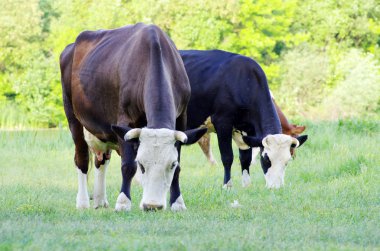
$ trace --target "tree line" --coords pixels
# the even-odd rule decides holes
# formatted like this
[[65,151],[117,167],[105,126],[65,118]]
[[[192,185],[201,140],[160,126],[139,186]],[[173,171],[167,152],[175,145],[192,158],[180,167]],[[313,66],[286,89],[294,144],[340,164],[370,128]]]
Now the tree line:
[[380,118],[380,71],[379,67],[380,51],[380,0],[374,0],[225,0],[221,1],[199,0],[186,1],[182,0],[105,0],[101,1],[87,0],[0,0],[0,99],[0,127],[36,126],[43,127],[55,127],[66,124],[62,103],[59,66],[59,55],[67,44],[74,42],[77,35],[84,30],[110,29],[139,22],[154,23],[163,29],[172,39],[179,49],[220,49],[248,56],[256,60],[263,68],[266,73],[269,85],[278,103],[290,117],[312,119],[363,118]]

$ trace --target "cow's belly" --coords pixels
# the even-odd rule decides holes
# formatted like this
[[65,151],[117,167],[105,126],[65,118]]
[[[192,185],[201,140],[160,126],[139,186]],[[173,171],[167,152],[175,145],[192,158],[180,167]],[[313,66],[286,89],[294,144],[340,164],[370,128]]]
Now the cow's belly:
[[[240,131],[235,128],[234,127],[232,137],[239,149],[244,150],[246,150],[250,148],[244,141],[242,137],[243,135],[247,137],[247,133],[244,131]],[[202,124],[201,128],[206,128],[208,129],[207,133],[216,132],[215,129],[215,128],[211,121],[211,117],[208,117],[206,121]]]
[[111,152],[111,150],[115,150],[118,151],[119,149],[118,145],[112,142],[104,142],[100,140],[95,136],[88,131],[85,127],[83,127],[84,137],[90,149],[96,156],[99,161],[103,161],[103,154],[105,154],[107,159]]
[[243,136],[247,136],[247,133],[243,131],[239,131],[235,129],[234,128],[232,137],[239,149],[243,150],[247,150],[251,147],[244,142],[243,137]]

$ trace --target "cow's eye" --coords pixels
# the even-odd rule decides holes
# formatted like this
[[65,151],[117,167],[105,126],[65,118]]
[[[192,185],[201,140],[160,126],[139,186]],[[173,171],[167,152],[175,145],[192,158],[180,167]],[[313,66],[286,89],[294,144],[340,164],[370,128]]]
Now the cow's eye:
[[172,163],[171,168],[172,169],[176,168],[178,165],[178,161],[176,161]]
[[146,173],[145,172],[145,169],[143,165],[139,162],[137,162],[139,167],[140,167],[142,174]]

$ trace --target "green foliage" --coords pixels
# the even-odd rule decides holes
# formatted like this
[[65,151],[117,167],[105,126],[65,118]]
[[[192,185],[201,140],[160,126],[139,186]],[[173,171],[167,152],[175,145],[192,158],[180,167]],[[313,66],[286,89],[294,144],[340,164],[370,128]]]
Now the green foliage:
[[357,0],[353,1],[337,0],[306,0],[304,1],[299,1],[299,6],[294,17],[295,21],[293,25],[293,29],[306,34],[311,42],[324,46],[334,43],[338,43],[347,47],[358,47],[369,51],[378,41],[379,33],[375,31],[379,27],[378,23],[380,16],[379,4],[378,0]]
[[[163,29],[173,40],[179,49],[221,49],[245,55],[254,58],[263,68],[277,100],[289,115],[313,118],[323,118],[379,116],[378,88],[375,83],[379,78],[378,61],[380,57],[380,12],[378,0],[357,0],[353,1],[333,0],[275,0],[271,1],[259,0],[252,1],[242,0],[209,1],[197,0],[193,1],[177,0],[106,0],[102,1],[86,0],[42,0],[20,1],[0,0],[0,31],[3,35],[0,41],[0,99],[1,127],[18,126],[33,126],[54,127],[66,123],[63,112],[60,89],[59,56],[67,44],[74,42],[79,33],[84,30],[110,29],[139,22],[154,23]],[[356,95],[357,87],[362,90]],[[348,99],[352,94],[356,98]],[[356,67],[354,62],[361,62]]]
[[314,109],[314,107],[320,104],[327,92],[327,85],[330,72],[329,57],[325,51],[313,46],[305,44],[285,53],[280,64],[281,71],[279,80],[281,84],[280,88],[274,92],[274,96],[280,107],[286,111],[286,114],[293,115],[299,115],[309,117],[310,112]]
[[327,108],[323,109],[328,118],[344,117],[357,117],[361,116],[374,117],[380,110],[380,81],[379,66],[371,54],[366,55],[355,49],[345,53],[345,54],[340,62],[338,62],[335,75],[340,76],[335,88],[330,92],[323,105]]

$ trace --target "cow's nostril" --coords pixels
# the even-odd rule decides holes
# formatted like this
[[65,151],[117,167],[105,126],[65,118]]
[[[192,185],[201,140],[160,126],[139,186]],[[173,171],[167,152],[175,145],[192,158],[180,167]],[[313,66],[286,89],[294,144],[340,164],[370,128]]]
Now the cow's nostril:
[[146,211],[154,211],[163,209],[163,206],[162,205],[146,204],[144,202],[143,207],[143,209]]

